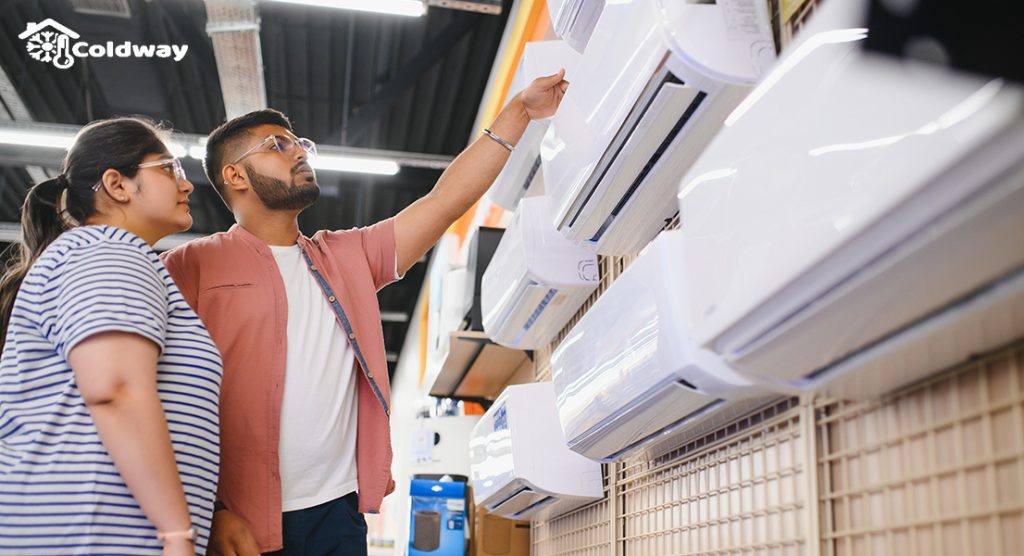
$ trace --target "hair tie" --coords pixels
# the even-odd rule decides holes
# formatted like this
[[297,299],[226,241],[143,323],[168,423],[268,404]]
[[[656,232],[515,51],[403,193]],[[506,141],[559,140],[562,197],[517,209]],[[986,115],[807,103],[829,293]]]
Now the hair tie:
[[66,228],[71,228],[80,225],[77,219],[72,216],[68,209],[68,193],[71,187],[70,181],[65,173],[61,173],[55,178],[57,187],[56,209],[59,217]]

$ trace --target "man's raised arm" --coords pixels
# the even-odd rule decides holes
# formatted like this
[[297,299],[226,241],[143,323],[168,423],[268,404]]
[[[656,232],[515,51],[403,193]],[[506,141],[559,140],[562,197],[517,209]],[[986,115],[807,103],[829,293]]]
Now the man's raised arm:
[[536,79],[525,89],[514,97],[488,128],[498,139],[485,136],[478,138],[452,162],[429,193],[399,213],[395,221],[395,236],[399,275],[403,274],[435,244],[452,223],[465,213],[486,192],[508,160],[510,150],[501,144],[500,139],[513,145],[518,142],[530,120],[549,117],[555,113],[568,85],[562,70],[556,74]]

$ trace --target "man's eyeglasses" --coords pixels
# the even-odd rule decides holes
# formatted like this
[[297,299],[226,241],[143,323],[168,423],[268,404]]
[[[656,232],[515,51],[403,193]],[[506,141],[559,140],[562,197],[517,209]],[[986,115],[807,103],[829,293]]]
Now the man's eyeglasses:
[[[179,185],[182,185],[187,179],[181,160],[174,156],[174,158],[164,159],[140,164],[133,166],[136,169],[168,167],[173,173],[175,179]],[[98,191],[102,186],[102,180],[100,180],[92,187],[93,191]]]
[[311,157],[316,156],[316,145],[312,140],[305,138],[295,138],[288,136],[270,135],[262,141],[243,153],[231,163],[236,164],[246,157],[266,146],[270,144],[270,150],[285,154],[295,147],[300,147]]

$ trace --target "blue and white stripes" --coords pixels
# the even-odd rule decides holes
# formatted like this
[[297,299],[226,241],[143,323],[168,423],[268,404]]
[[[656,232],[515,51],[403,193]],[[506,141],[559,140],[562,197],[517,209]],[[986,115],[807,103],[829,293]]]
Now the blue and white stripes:
[[194,526],[200,535],[196,553],[205,554],[218,476],[219,454],[218,402],[222,367],[219,352],[152,249],[139,237],[112,226],[84,226],[65,233],[48,248],[31,268],[18,294],[0,364],[0,554],[34,555],[87,554],[161,554],[153,525],[144,516],[101,443],[66,360],[72,348],[80,341],[102,331],[126,331],[147,337],[163,348],[157,365],[157,383]]

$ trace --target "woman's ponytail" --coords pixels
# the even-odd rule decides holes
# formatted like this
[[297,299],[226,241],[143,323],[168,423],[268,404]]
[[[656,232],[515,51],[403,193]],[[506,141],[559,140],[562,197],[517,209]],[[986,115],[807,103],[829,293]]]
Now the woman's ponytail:
[[14,251],[0,279],[0,350],[5,340],[12,309],[21,284],[30,267],[42,252],[68,227],[59,207],[61,198],[69,186],[66,176],[62,175],[39,183],[29,189],[22,208],[21,226],[22,240],[11,247]]

